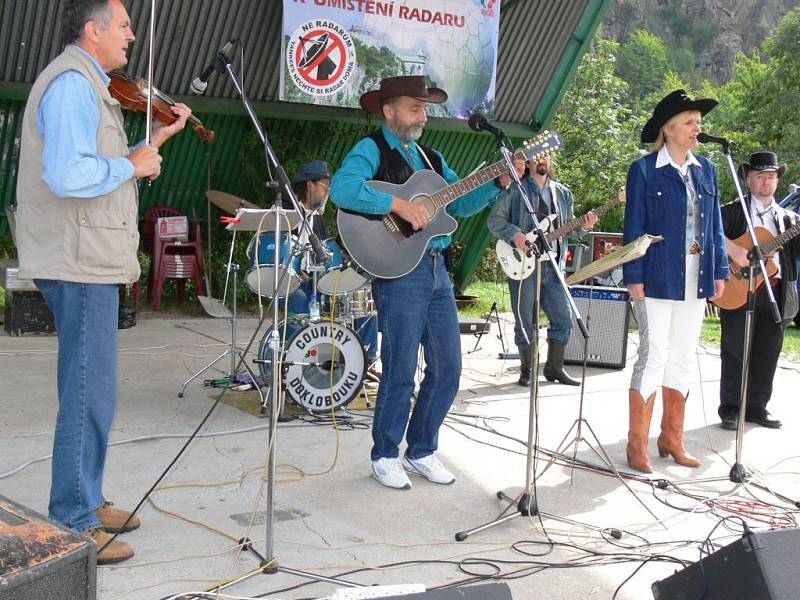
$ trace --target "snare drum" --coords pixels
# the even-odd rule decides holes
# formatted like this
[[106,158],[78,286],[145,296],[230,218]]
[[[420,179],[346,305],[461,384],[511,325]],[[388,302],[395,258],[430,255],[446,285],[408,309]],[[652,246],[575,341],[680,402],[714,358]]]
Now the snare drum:
[[320,305],[322,313],[331,316],[331,315],[336,319],[367,317],[375,313],[375,306],[372,294],[371,286],[368,284],[361,288],[347,293],[337,294],[336,296],[323,294],[320,299]]
[[[276,296],[274,286],[275,258],[275,249],[274,232],[261,232],[260,237],[254,236],[248,246],[246,253],[249,262],[249,266],[246,276],[246,283],[252,291],[263,296],[270,297]],[[298,243],[297,237],[283,232],[280,237],[280,266],[278,274],[280,288],[278,296],[283,297],[296,291],[300,283],[300,258],[292,255],[294,248]]]
[[[290,398],[310,412],[321,412],[344,406],[358,394],[365,377],[368,364],[367,355],[360,338],[352,328],[340,323],[326,321],[309,322],[292,317],[279,323],[277,331],[282,335],[285,327],[284,360],[288,362],[299,362],[311,364],[292,364],[285,369],[284,386]],[[259,350],[259,359],[272,360],[271,334],[274,329],[270,328],[263,337]],[[260,363],[259,367],[263,375],[271,377],[272,365]]]

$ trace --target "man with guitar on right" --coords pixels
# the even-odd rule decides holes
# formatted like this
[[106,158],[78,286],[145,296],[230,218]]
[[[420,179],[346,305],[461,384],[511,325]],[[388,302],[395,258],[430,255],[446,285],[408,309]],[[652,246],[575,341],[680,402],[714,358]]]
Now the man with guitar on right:
[[[563,368],[564,352],[571,335],[572,325],[569,302],[548,260],[542,263],[541,306],[549,320],[547,361],[542,371],[548,381],[557,381],[565,385],[579,386],[580,382],[572,378]],[[556,182],[550,156],[544,156],[537,160],[528,162],[528,175],[523,179],[537,215],[537,219],[541,221],[550,215],[556,215],[555,226],[559,227],[574,219],[572,191],[561,183]],[[533,222],[517,188],[513,186],[498,198],[487,221],[488,229],[500,240],[504,240],[517,249],[524,260],[532,262],[536,259],[527,246],[529,241],[525,234],[533,230]],[[532,274],[520,281],[509,276],[508,283],[515,322],[514,333],[520,356],[520,376],[518,384],[522,386],[530,386],[532,352],[530,343],[533,338],[533,306],[535,290],[535,279]],[[558,250],[558,264],[563,271],[566,257],[566,243],[558,240],[554,245]],[[592,229],[599,217],[592,210],[582,217],[584,230]]]
[[[800,251],[800,238],[797,231],[787,232],[791,237],[776,251],[767,256],[769,240],[786,232],[797,224],[798,216],[780,207],[774,197],[780,178],[786,169],[786,164],[779,164],[777,154],[760,150],[751,154],[748,162],[744,162],[740,171],[750,192],[746,198],[751,220],[764,253],[768,273],[775,271],[770,281],[783,320],[779,325],[774,322],[763,283],[756,292],[752,342],[748,378],[748,392],[745,420],[772,429],[781,428],[781,422],[771,417],[766,408],[771,396],[774,376],[783,341],[785,326],[791,322],[798,309],[796,260]],[[746,278],[737,277],[737,268],[749,266],[747,255],[752,245],[741,204],[737,201],[723,206],[721,210],[727,252],[730,258],[732,275],[724,294],[716,303],[724,308],[720,310],[721,331],[721,371],[719,415],[722,429],[736,430],[738,426],[743,349],[744,343],[747,294]],[[732,297],[738,286],[739,292],[737,298]],[[741,282],[740,286],[733,285],[737,280]]]

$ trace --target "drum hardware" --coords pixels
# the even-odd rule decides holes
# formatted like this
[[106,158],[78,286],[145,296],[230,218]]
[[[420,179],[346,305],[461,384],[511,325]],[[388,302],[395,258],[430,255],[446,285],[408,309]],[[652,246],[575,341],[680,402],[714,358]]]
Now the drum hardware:
[[[246,370],[254,388],[259,392],[262,407],[267,402],[261,387],[256,380],[256,376],[244,359],[245,353],[236,346],[237,298],[237,290],[239,265],[230,261],[227,266],[228,274],[233,273],[233,292],[232,311],[228,320],[230,325],[231,337],[230,346],[216,358],[196,372],[184,382],[178,394],[178,398],[183,398],[186,387],[194,380],[226,356],[231,356],[231,367],[228,376],[232,382],[235,378],[238,367],[241,366]],[[235,238],[234,234],[231,244],[231,257]],[[221,307],[226,308],[223,301]]]

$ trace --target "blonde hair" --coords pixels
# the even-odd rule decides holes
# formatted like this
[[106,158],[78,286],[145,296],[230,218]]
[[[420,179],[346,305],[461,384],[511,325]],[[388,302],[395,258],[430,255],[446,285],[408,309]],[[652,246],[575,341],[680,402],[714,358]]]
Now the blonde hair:
[[696,110],[688,110],[677,114],[667,121],[660,129],[657,137],[651,148],[651,152],[658,152],[665,144],[667,140],[665,133],[665,129],[677,120],[688,113],[701,112]]

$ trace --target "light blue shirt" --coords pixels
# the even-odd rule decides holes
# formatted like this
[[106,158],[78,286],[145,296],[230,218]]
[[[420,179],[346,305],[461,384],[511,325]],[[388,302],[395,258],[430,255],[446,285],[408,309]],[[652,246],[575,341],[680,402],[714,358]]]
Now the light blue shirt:
[[[55,196],[62,197],[91,198],[108,194],[134,176],[134,166],[126,157],[112,158],[98,156],[96,142],[100,118],[96,94],[90,82],[78,71],[68,71],[61,74],[52,81],[43,95],[37,110],[37,126],[44,140],[43,163],[43,179]],[[105,83],[111,81],[93,57],[78,47],[91,59]]]
[[[338,206],[352,211],[370,214],[387,214],[391,211],[392,195],[378,190],[366,184],[377,173],[380,163],[380,151],[372,138],[366,137],[359,141],[347,155],[338,171],[334,174],[331,184],[331,199]],[[446,207],[447,212],[453,216],[466,217],[475,214],[496,198],[500,192],[491,181],[466,194]],[[403,149],[401,140],[383,125],[382,132],[390,148],[398,150],[416,171],[428,168],[422,157],[417,145],[413,140],[408,143],[408,152],[411,162]],[[435,151],[441,157],[444,177],[448,184],[456,183],[460,178],[447,164],[441,154]],[[430,241],[428,248],[444,249],[452,242],[450,236],[437,236]]]

